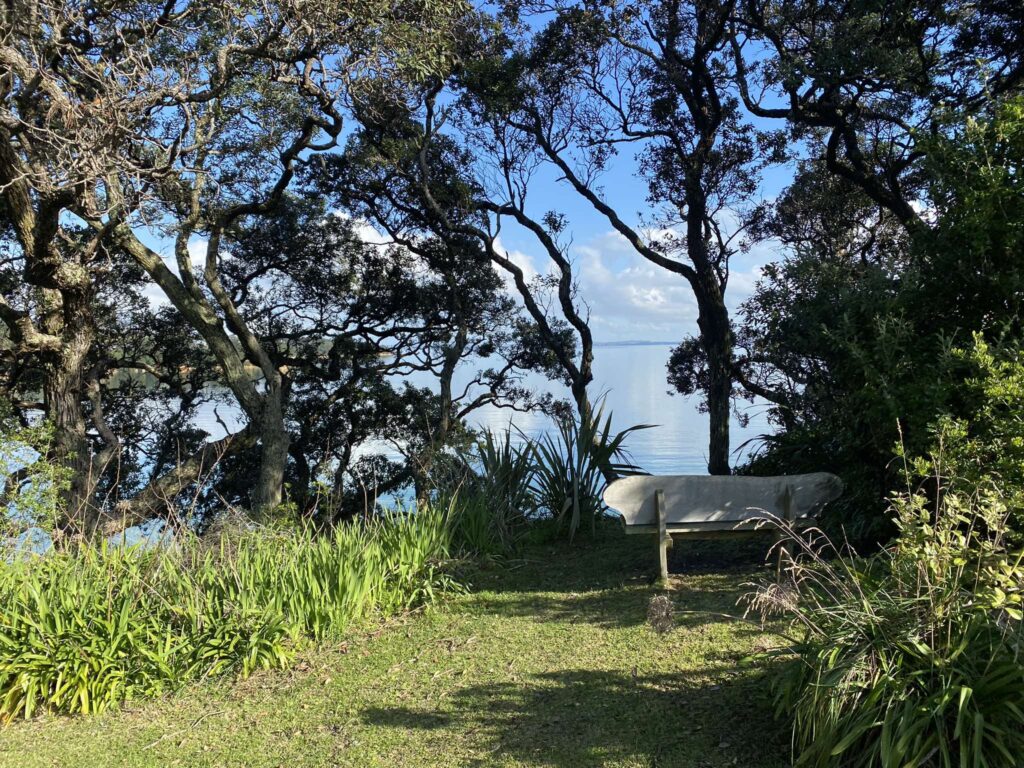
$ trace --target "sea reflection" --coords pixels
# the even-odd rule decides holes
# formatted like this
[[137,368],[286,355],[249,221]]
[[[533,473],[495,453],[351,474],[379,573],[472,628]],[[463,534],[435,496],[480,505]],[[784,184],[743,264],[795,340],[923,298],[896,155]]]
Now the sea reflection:
[[[634,463],[653,474],[701,474],[706,472],[708,432],[708,416],[698,411],[699,398],[669,394],[665,365],[671,350],[671,345],[622,345],[595,348],[594,379],[591,389],[595,397],[605,395],[606,411],[612,414],[613,428],[617,430],[638,424],[656,425],[632,435],[627,444]],[[741,408],[749,423],[743,428],[734,417],[731,432],[731,444],[734,450],[733,463],[739,463],[755,446],[758,437],[771,431],[764,403],[754,403]],[[480,410],[474,420],[480,427],[502,430],[512,423],[530,437],[536,437],[552,427],[544,415],[514,413],[494,407]],[[541,391],[565,396],[545,380],[535,377],[533,384]]]
[[[602,346],[595,349],[595,379],[591,389],[595,397],[606,396],[606,413],[612,413],[614,429],[619,429],[638,424],[652,424],[656,427],[634,434],[627,443],[633,462],[652,474],[700,474],[706,472],[708,417],[698,411],[699,398],[669,395],[665,367],[671,345],[642,345]],[[469,418],[473,427],[501,432],[511,425],[529,437],[536,438],[553,427],[548,418],[540,414],[520,412],[489,406],[478,410]],[[736,465],[755,447],[758,436],[771,432],[764,404],[756,403],[742,409],[749,422],[744,428],[734,418],[731,432],[732,460]],[[241,426],[238,411],[221,404],[218,408],[219,422],[211,407],[200,415],[200,425],[215,437],[224,434],[222,424],[233,430]],[[560,398],[569,396],[560,385],[534,375],[528,382],[539,393],[551,392]],[[473,377],[474,369],[468,363],[457,372],[456,391]],[[360,454],[371,450],[397,456],[397,452],[382,445],[364,446]],[[417,386],[428,386],[432,383],[426,376],[410,379]]]

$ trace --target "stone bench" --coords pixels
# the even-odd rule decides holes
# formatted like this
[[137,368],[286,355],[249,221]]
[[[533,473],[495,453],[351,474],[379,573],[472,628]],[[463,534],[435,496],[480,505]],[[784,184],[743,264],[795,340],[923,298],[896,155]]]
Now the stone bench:
[[[658,539],[660,573],[663,580],[668,578],[667,550],[674,537],[707,538],[748,534],[765,528],[764,519],[775,517],[797,528],[813,525],[822,507],[839,496],[843,488],[841,480],[833,474],[820,472],[800,475],[765,477],[735,476],[632,476],[619,479],[609,484],[604,493],[604,504],[621,514],[628,534],[657,533]],[[775,526],[776,535],[782,535],[779,526]]]

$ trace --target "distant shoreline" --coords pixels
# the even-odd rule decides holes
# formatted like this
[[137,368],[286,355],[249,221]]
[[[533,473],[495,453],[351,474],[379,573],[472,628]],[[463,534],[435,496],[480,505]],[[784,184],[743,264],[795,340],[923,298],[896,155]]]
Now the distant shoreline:
[[628,340],[626,341],[600,342],[594,342],[594,347],[615,347],[638,346],[676,346],[681,342],[675,341],[663,341],[641,340]]

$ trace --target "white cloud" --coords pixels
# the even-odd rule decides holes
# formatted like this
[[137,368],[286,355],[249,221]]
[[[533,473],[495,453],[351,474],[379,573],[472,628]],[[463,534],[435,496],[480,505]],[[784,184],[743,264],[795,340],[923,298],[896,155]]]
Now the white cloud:
[[[697,332],[698,307],[691,288],[685,278],[643,259],[623,236],[614,231],[608,231],[572,248],[571,252],[578,281],[579,298],[590,311],[590,322],[598,341],[648,340],[675,341]],[[774,244],[761,244],[734,257],[727,292],[727,303],[732,311],[752,293],[764,264],[779,257]],[[511,251],[508,256],[532,275],[547,269],[544,261],[520,251]],[[664,241],[669,232],[646,233]]]
[[[188,244],[187,249],[191,258],[195,264],[200,264],[205,261],[209,244],[208,240],[204,239],[192,239]],[[176,261],[172,258],[164,258],[168,263],[177,275],[177,268]]]
[[334,210],[333,214],[341,219],[354,221],[353,230],[355,235],[362,241],[371,245],[389,245],[393,243],[393,239],[382,231],[373,226],[370,222],[365,219],[354,219],[346,213],[342,211]]
[[[496,251],[522,270],[527,284],[532,281],[540,274],[531,256],[524,252],[516,249],[508,250],[499,237],[494,240],[494,247]],[[518,295],[513,276],[496,263],[492,265],[502,278],[507,290]]]

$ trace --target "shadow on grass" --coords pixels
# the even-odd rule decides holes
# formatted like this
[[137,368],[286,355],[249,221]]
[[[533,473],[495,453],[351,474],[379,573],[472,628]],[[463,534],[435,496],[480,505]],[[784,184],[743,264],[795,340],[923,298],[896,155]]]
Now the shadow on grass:
[[[604,528],[596,537],[579,540],[574,544],[559,543],[530,547],[519,562],[480,571],[473,579],[473,610],[513,617],[528,617],[540,622],[587,623],[607,629],[637,626],[646,622],[648,604],[654,593],[654,537],[626,536],[616,529]],[[743,539],[732,541],[685,541],[676,543],[677,557],[689,565],[676,579],[671,593],[678,615],[677,626],[691,628],[722,621],[722,615],[738,616],[744,612],[736,601],[751,589],[750,582],[773,577],[774,571],[764,566],[765,545],[755,539],[753,543]]]
[[672,574],[716,574],[736,572],[748,573],[762,571],[769,573],[774,572],[775,560],[770,554],[775,540],[769,531],[762,534],[732,538],[706,540],[696,539],[683,539],[674,541],[673,546],[669,551],[669,569]]
[[433,730],[438,740],[472,734],[475,759],[465,764],[484,765],[503,757],[528,765],[565,767],[596,766],[622,760],[655,766],[783,766],[787,759],[786,735],[772,717],[770,697],[762,669],[717,669],[713,677],[688,673],[645,676],[593,670],[569,670],[532,676],[521,680],[463,687],[444,703],[444,711],[398,707],[365,709],[360,715],[367,725],[407,730]]
[[[589,624],[605,629],[628,628],[646,623],[648,606],[655,591],[651,589],[623,589],[619,588],[581,592],[554,593],[518,592],[503,593],[496,599],[478,598],[474,603],[474,610],[500,616],[529,618],[540,623]],[[701,582],[698,587],[681,586],[670,593],[676,612],[675,627],[691,629],[723,622],[725,616],[741,617],[744,608],[736,602],[749,588],[735,580],[709,578]]]
[[[570,590],[612,588],[653,583],[657,577],[657,545],[655,535],[625,535],[620,525],[604,524],[594,535],[580,535],[573,544],[562,541],[528,547],[518,563],[490,568],[480,572],[480,587],[500,591],[550,591],[555,584]],[[767,535],[708,540],[678,539],[669,551],[670,574],[678,575],[705,575],[773,573],[775,565],[770,555],[773,539]]]

